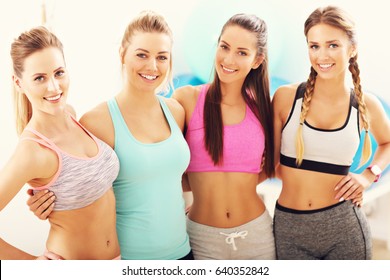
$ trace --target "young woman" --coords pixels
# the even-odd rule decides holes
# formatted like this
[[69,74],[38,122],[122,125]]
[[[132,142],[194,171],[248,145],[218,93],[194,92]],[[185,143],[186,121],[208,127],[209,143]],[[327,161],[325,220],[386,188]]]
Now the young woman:
[[[50,229],[46,245],[48,250],[45,254],[48,258],[59,256],[65,259],[110,259],[119,258],[120,252],[115,223],[115,201],[112,184],[118,174],[119,164],[117,156],[109,146],[98,139],[77,122],[67,109],[66,100],[68,95],[69,79],[65,63],[62,44],[56,36],[43,27],[37,27],[23,33],[12,43],[11,52],[14,73],[13,78],[15,89],[15,100],[17,116],[17,128],[20,140],[13,155],[0,173],[0,209],[4,208],[27,182],[35,191],[48,189],[55,194],[56,198],[52,213],[49,218]],[[0,259],[36,259],[37,257],[29,254],[0,239]],[[47,259],[42,256],[38,259]]]
[[[371,259],[371,238],[368,225],[363,212],[356,204],[360,205],[363,191],[372,183],[379,179],[380,173],[390,162],[390,123],[379,101],[372,95],[363,93],[360,83],[359,70],[357,62],[357,45],[354,24],[344,11],[336,7],[317,8],[306,20],[304,30],[307,40],[311,69],[310,75],[306,83],[284,86],[278,89],[273,99],[276,163],[280,163],[277,172],[282,181],[282,190],[276,205],[274,220],[274,229],[277,259]],[[349,169],[358,148],[362,128],[364,132],[363,164],[369,159],[371,152],[368,130],[375,138],[379,146],[368,169],[360,174],[349,173]],[[352,75],[353,89],[349,88],[346,77],[348,69]]]
[[191,160],[183,180],[185,186],[193,191],[193,204],[188,214],[187,227],[195,259],[275,259],[274,240],[272,230],[272,220],[256,190],[258,183],[274,174],[272,117],[269,92],[267,45],[267,31],[265,22],[254,15],[238,14],[230,18],[223,27],[219,38],[215,59],[215,73],[213,83],[194,87],[190,86],[179,88],[173,95],[185,109],[186,117],[186,137],[191,153]]
[[[184,200],[182,195],[181,178],[189,163],[190,153],[182,132],[184,125],[184,110],[177,101],[156,95],[171,80],[172,70],[172,32],[163,17],[151,11],[145,11],[129,23],[125,31],[119,52],[123,70],[124,84],[122,90],[112,99],[99,105],[81,118],[80,122],[97,136],[114,149],[120,161],[120,169],[118,177],[114,183],[114,189],[116,201],[117,227],[122,259],[193,259],[186,230]],[[40,217],[44,218],[49,214],[51,201],[47,199],[51,194],[30,198],[31,209]]]

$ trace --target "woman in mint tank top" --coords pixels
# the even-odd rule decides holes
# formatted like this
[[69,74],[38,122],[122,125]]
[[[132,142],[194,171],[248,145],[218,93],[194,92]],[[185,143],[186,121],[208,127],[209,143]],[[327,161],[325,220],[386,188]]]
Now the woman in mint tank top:
[[181,178],[189,163],[190,152],[182,133],[184,125],[184,110],[176,100],[164,98],[156,94],[168,86],[172,76],[172,32],[163,17],[151,11],[145,11],[131,21],[125,30],[119,51],[124,83],[122,89],[110,100],[99,105],[84,115],[80,121],[84,126],[114,149],[119,159],[120,165],[119,174],[113,185],[116,199],[117,229],[122,259],[157,259],[161,260],[178,259],[193,259],[188,236],[186,231],[185,206],[182,194]]

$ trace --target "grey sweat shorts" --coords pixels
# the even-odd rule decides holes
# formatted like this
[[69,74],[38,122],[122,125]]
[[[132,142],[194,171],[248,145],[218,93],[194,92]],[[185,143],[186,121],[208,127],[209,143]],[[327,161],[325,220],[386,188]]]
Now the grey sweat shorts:
[[218,260],[239,259],[243,260],[258,259],[266,260],[275,259],[275,247],[272,229],[272,219],[267,210],[262,215],[249,222],[234,228],[218,228],[205,225],[194,222],[187,217],[187,230],[190,239],[190,243],[194,256],[195,260],[200,260],[213,259]]

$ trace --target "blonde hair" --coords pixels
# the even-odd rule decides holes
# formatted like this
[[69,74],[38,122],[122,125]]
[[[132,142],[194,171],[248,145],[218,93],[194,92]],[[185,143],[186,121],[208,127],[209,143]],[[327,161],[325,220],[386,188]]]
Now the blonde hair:
[[[356,46],[357,42],[356,37],[355,24],[346,13],[346,12],[337,7],[332,6],[328,6],[323,8],[319,8],[312,12],[306,21],[304,27],[305,36],[307,37],[308,31],[314,26],[321,23],[327,24],[344,31],[347,35],[352,45]],[[360,72],[357,61],[357,53],[349,59],[349,70],[351,73],[354,86],[354,91],[358,104],[358,108],[362,121],[365,132],[361,160],[361,166],[368,161],[371,155],[371,141],[368,133],[369,129],[368,114],[364,100],[364,98],[360,83]],[[303,124],[309,110],[310,104],[314,91],[315,83],[317,74],[311,66],[311,71],[307,81],[305,93],[303,99],[302,108],[300,116],[300,124],[297,131],[296,138],[296,163],[298,166],[302,163],[304,151],[304,143],[302,133]]]
[[[15,39],[11,45],[11,49],[10,53],[13,65],[13,74],[21,79],[24,69],[24,63],[26,58],[38,51],[51,47],[57,48],[63,53],[63,45],[57,37],[46,28],[42,26],[38,26],[28,31],[22,33]],[[14,84],[13,92],[16,120],[16,128],[18,135],[20,135],[30,120],[32,115],[32,107],[30,102],[24,93],[19,92]]]
[[[160,15],[153,11],[147,10],[142,12],[135,18],[130,22],[126,28],[121,42],[122,54],[122,61],[133,36],[136,32],[151,33],[160,33],[168,35],[173,44],[173,37],[172,32],[166,21],[163,16]],[[169,71],[167,76],[161,87],[163,92],[168,92],[171,87],[173,90],[172,57],[172,53],[169,66]]]

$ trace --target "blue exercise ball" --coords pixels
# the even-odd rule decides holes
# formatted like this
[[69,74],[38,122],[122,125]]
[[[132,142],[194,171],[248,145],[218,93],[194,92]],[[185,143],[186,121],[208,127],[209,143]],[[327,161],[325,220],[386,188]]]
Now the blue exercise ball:
[[173,77],[173,90],[171,87],[168,93],[164,94],[164,96],[169,97],[173,94],[174,90],[183,86],[190,85],[194,86],[198,85],[203,84],[203,81],[199,79],[199,78],[192,74],[179,74]]

